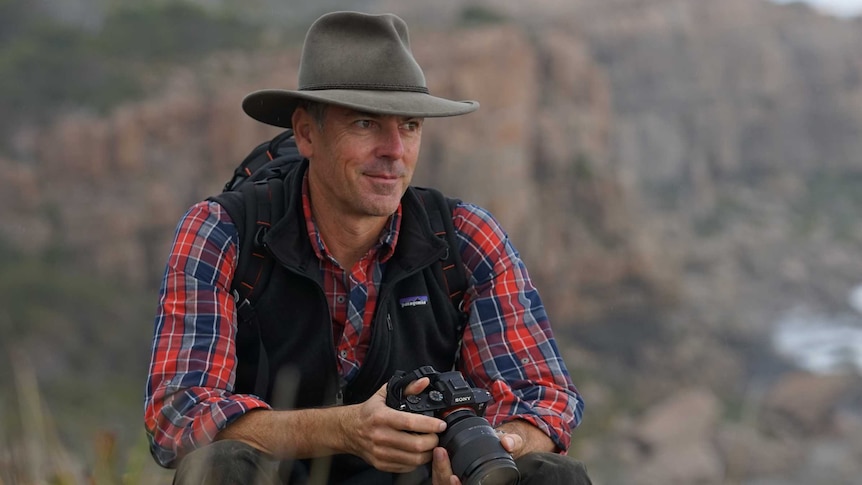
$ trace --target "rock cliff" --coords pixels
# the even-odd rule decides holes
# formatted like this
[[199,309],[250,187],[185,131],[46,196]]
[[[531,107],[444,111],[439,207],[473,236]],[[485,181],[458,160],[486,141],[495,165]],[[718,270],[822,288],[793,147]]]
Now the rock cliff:
[[[423,64],[433,93],[454,98],[477,98],[483,106],[478,113],[457,119],[428,120],[417,183],[436,185],[461,198],[487,207],[500,218],[543,286],[557,318],[565,322],[598,318],[621,279],[643,282],[639,291],[652,292],[652,276],[635,244],[621,186],[609,166],[610,88],[602,70],[593,62],[583,41],[562,29],[553,29],[538,38],[514,24],[446,33],[430,33],[414,36],[415,53]],[[189,204],[218,191],[236,163],[255,145],[278,131],[247,118],[238,106],[245,93],[264,87],[292,87],[298,51],[251,58],[229,55],[211,60],[194,71],[179,72],[158,96],[119,108],[105,118],[82,115],[65,116],[46,129],[19,133],[15,149],[33,159],[3,162],[16,181],[6,195],[4,236],[33,251],[57,244],[79,257],[83,265],[140,284],[157,278],[175,222]],[[600,301],[589,293],[604,292]]]
[[[414,47],[435,95],[480,100],[481,110],[465,117],[426,122],[417,184],[438,186],[453,195],[489,208],[507,228],[543,294],[568,361],[588,401],[587,420],[575,452],[591,461],[608,483],[720,483],[768,477],[811,483],[826,469],[834,483],[850,483],[860,473],[858,379],[777,374],[787,369],[771,355],[766,338],[776,319],[797,304],[842,312],[847,290],[862,277],[859,181],[862,167],[862,21],[823,17],[801,6],[781,7],[757,0],[593,0],[521,2],[487,1],[484,7],[509,19],[471,28],[437,28],[430,22],[412,34]],[[299,50],[289,49],[275,53],[226,53],[176,71],[153,96],[98,117],[84,111],[60,115],[48,126],[22,129],[9,141],[0,168],[8,184],[0,196],[0,237],[27,252],[61,248],[82,267],[151,291],[161,272],[174,224],[187,206],[217,191],[249,148],[278,132],[244,116],[238,104],[246,93],[262,87],[294,87]],[[433,19],[444,26],[463,4],[450,0],[404,12],[405,17]],[[787,400],[808,391],[818,393],[819,399]]]

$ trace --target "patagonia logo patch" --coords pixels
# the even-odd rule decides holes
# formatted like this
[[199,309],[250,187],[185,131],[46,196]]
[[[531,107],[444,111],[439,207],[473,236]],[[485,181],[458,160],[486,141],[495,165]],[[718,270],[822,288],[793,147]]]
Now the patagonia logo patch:
[[400,306],[403,308],[408,307],[423,306],[427,305],[428,301],[428,296],[413,296],[411,297],[403,298],[399,300]]

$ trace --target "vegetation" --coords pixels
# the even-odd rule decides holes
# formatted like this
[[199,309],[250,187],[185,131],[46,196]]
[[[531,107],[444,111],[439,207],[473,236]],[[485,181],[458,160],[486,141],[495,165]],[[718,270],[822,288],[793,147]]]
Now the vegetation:
[[76,474],[97,472],[96,467],[87,469],[81,462],[103,464],[100,476],[118,475],[132,455],[146,453],[146,447],[140,444],[143,434],[141,421],[143,388],[149,349],[146,344],[151,331],[152,291],[146,294],[74,269],[45,255],[26,255],[2,245],[0,253],[0,331],[4,336],[0,351],[0,366],[10,371],[0,374],[0,385],[5,390],[0,396],[0,483],[36,483],[53,474],[56,483],[80,483],[73,480]]
[[809,236],[818,228],[826,228],[828,235],[840,241],[853,241],[857,233],[858,215],[862,207],[862,193],[859,189],[862,178],[862,174],[854,171],[844,171],[823,169],[813,173],[809,176],[806,194],[794,206],[794,226],[799,234]]
[[471,26],[503,23],[509,20],[507,16],[497,11],[481,5],[471,5],[463,8],[460,15],[460,24],[464,26]]
[[74,107],[103,110],[145,92],[148,81],[158,78],[164,67],[194,60],[214,51],[249,47],[259,42],[256,27],[227,11],[213,11],[185,1],[119,2],[109,8],[100,26],[92,28],[66,23],[43,14],[38,3],[24,0],[0,0],[0,112],[17,114],[0,120],[0,139],[22,123],[42,121],[59,109]]

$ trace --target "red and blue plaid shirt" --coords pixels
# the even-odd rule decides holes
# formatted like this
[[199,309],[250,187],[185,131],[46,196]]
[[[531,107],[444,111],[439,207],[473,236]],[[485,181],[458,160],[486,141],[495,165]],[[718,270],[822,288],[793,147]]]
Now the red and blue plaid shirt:
[[[211,442],[219,431],[249,410],[270,406],[254,395],[232,393],[236,364],[234,341],[237,331],[234,302],[230,288],[238,253],[238,231],[223,208],[215,202],[202,202],[193,206],[179,222],[162,282],[146,393],[145,423],[154,457],[165,467],[174,464],[177,457]],[[461,202],[452,214],[469,283],[464,305],[470,316],[461,351],[461,369],[474,385],[491,391],[493,399],[484,416],[495,426],[514,419],[526,420],[544,431],[564,453],[570,445],[572,430],[580,423],[584,405],[557,350],[542,301],[531,282],[523,262],[496,220],[484,209]],[[318,258],[333,319],[336,352],[342,377],[348,381],[356,374],[368,348],[378,289],[387,263],[397,244],[401,215],[400,206],[381,235],[376,245],[348,272],[328,253],[311,216],[307,187],[303,189],[303,206],[310,238]]]
[[302,201],[307,230],[323,276],[323,286],[332,318],[333,335],[338,341],[334,342],[341,375],[345,381],[351,381],[358,371],[371,341],[371,323],[376,308],[379,285],[382,279],[385,264],[393,255],[397,241],[402,211],[400,204],[395,214],[392,215],[386,228],[381,234],[376,245],[359,260],[350,271],[345,270],[329,252],[312,217],[306,176],[303,181]]

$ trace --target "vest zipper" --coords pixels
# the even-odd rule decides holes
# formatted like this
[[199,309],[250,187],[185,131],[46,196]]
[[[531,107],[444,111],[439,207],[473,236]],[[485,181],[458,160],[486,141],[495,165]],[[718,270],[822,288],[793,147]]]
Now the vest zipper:
[[[335,405],[343,406],[345,393],[349,384],[355,385],[369,379],[364,376],[370,372],[367,365],[372,348],[377,352],[381,352],[380,348],[374,346],[374,337],[369,346],[369,352],[354,381],[350,383],[341,375],[338,357],[338,352],[331,326],[331,314],[327,320],[332,350],[333,364],[337,386],[337,390],[335,394]],[[387,312],[386,317],[387,332],[385,338],[385,347],[382,351],[385,356],[385,361],[379,370],[385,369],[391,356],[390,348],[392,336],[391,335],[394,330],[390,312]],[[427,264],[416,267],[387,284],[385,290],[378,295],[378,302],[387,301],[391,294],[389,290],[398,282],[422,270]],[[298,274],[304,275],[316,283],[319,291],[323,298],[328,315],[329,309],[324,290],[321,285],[296,266],[284,265],[290,270]],[[388,381],[391,376],[378,376],[373,377],[377,382],[372,390],[372,394],[383,383]],[[431,261],[439,258],[439,256],[434,256]],[[359,386],[360,390],[365,386]]]
[[344,402],[344,392],[347,385],[347,381],[341,374],[340,365],[339,365],[337,344],[335,341],[331,322],[332,318],[328,303],[326,300],[325,291],[321,285],[299,268],[295,267],[287,267],[298,274],[304,275],[309,279],[315,283],[326,309],[327,316],[326,321],[331,344],[330,347],[332,350],[331,354],[332,358],[332,364],[337,390],[335,394],[335,406],[342,406]]
[[[341,374],[337,345],[335,341],[331,323],[331,315],[328,305],[326,301],[325,292],[321,285],[318,282],[317,287],[321,296],[322,296],[328,317],[326,321],[328,322],[327,326],[330,338],[332,353],[332,363],[334,371],[334,377],[336,382],[335,405],[341,407],[344,403],[344,397],[346,389],[349,383]],[[387,326],[390,331],[394,328],[391,321],[391,315],[387,312]],[[297,268],[287,267],[298,274],[305,274],[305,272]],[[307,277],[316,283],[315,279]]]
[[[392,376],[385,376],[380,374],[389,366],[389,361],[392,356],[390,348],[392,344],[392,335],[394,328],[391,317],[391,313],[387,311],[386,318],[387,331],[383,337],[383,342],[375,342],[378,337],[377,332],[373,335],[365,360],[351,385],[352,389],[362,389],[369,390],[373,394],[383,383],[387,382]],[[406,272],[382,286],[378,298],[378,305],[384,302],[389,302],[392,295],[392,290],[397,283],[419,272],[440,258],[440,254],[432,254],[425,263],[411,268]],[[382,362],[376,362],[376,367],[370,368],[369,361],[373,360],[373,352],[377,354],[383,353]],[[370,387],[366,381],[373,383]]]
[[336,402],[336,406],[342,406],[344,403],[344,390],[347,384],[346,379],[339,377],[339,386],[335,398]]
[[332,318],[329,314],[329,310],[327,305],[327,313],[329,317],[327,320],[329,332],[332,351],[332,359],[334,370],[334,375],[337,385],[337,390],[335,396],[335,406],[342,406],[344,402],[344,391],[347,385],[347,381],[341,374],[341,368],[339,364],[338,349],[338,345],[335,341],[331,322]]

